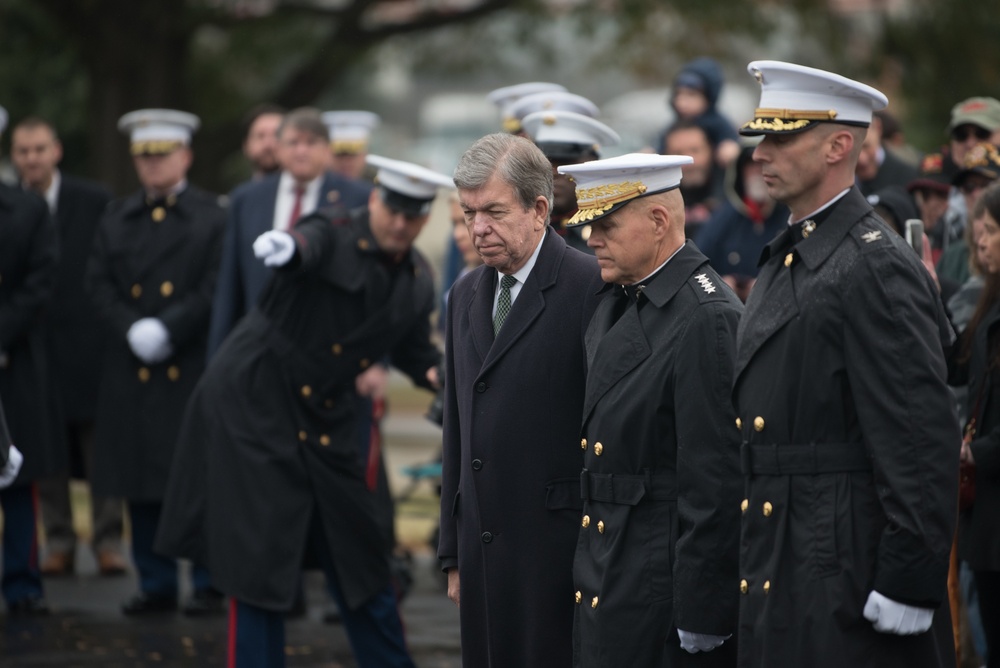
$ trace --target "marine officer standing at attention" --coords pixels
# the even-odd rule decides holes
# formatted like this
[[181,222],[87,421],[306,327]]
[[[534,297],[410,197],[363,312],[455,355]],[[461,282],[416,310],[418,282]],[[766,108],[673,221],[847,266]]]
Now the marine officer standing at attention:
[[741,133],[764,136],[754,153],[772,198],[790,207],[789,227],[763,249],[761,270],[739,327],[734,392],[746,493],[743,507],[739,580],[732,585],[740,590],[739,666],[890,667],[952,666],[956,663],[945,587],[957,510],[958,454],[961,436],[946,379],[944,349],[954,338],[935,285],[917,254],[877,216],[855,185],[855,166],[873,111],[886,107],[887,99],[880,91],[833,73],[778,61],[756,61],[747,68],[761,85],[760,105]]
[[[153,552],[153,539],[158,526],[180,422],[188,399],[204,368],[211,307],[226,216],[216,197],[187,183],[187,172],[192,162],[191,137],[200,120],[190,113],[166,109],[148,109],[128,113],[119,120],[119,128],[131,137],[131,153],[142,190],[110,204],[99,225],[86,276],[92,299],[112,338],[106,342],[95,424],[93,487],[96,494],[126,499],[132,530],[132,553],[139,575],[140,592],[122,607],[127,616],[175,610],[177,606],[178,585],[177,562]],[[221,596],[212,588],[205,570],[194,568],[193,596],[184,609],[189,615],[223,611]]]

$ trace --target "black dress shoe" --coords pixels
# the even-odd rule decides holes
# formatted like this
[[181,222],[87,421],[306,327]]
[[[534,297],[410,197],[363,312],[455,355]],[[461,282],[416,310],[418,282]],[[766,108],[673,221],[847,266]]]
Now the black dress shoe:
[[194,617],[209,616],[220,616],[226,613],[224,595],[220,592],[212,588],[207,588],[194,591],[192,595],[182,609],[182,613],[186,616]]
[[39,596],[30,596],[16,601],[8,602],[7,607],[9,617],[45,616],[51,613],[47,603],[43,597]]
[[177,602],[175,596],[154,595],[141,592],[123,604],[122,609],[123,614],[130,616],[136,616],[171,612],[177,610]]

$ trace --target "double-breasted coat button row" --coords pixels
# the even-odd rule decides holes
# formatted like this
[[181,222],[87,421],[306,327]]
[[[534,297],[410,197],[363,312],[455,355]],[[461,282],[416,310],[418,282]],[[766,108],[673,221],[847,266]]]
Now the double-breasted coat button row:
[[[599,441],[594,443],[593,449],[596,456],[600,456],[603,454],[604,448],[603,444]],[[586,438],[582,438],[580,442],[580,446],[582,450],[586,450],[588,446],[588,442]]]
[[[755,431],[759,432],[763,431],[765,424],[764,418],[758,416],[753,419],[753,424]],[[742,429],[743,422],[738,416],[735,421],[737,429]]]
[[[591,523],[591,519],[589,515],[584,515],[581,523],[583,528],[589,528]],[[605,524],[602,520],[597,522],[597,526],[598,532],[603,534],[605,530]]]
[[[152,371],[147,367],[143,366],[138,369],[137,373],[137,377],[140,383],[146,383],[150,381],[152,377]],[[170,381],[175,382],[179,380],[181,375],[179,367],[175,365],[170,365],[166,371],[166,376]]]
[[[741,594],[748,594],[750,589],[749,582],[745,579],[741,579],[740,584],[740,590]],[[764,594],[768,594],[771,587],[770,580],[766,580],[761,587]]]
[[[321,446],[326,447],[330,445],[331,441],[330,437],[326,434],[321,434],[318,440]],[[309,439],[308,433],[304,430],[300,430],[298,433],[298,438],[300,442],[305,442]]]
[[[575,591],[575,604],[581,604],[583,599],[582,591]],[[595,609],[597,608],[599,600],[598,596],[594,596],[591,601],[591,607]]]
[[[174,286],[172,282],[168,280],[161,283],[159,290],[162,297],[167,298],[171,297],[174,291]],[[137,300],[140,299],[143,293],[143,288],[141,284],[137,283],[131,286],[130,290],[130,294],[132,298]]]

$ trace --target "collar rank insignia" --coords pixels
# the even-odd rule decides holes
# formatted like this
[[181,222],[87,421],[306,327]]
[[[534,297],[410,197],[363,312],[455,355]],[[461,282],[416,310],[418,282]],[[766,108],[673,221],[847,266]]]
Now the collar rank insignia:
[[708,294],[713,294],[716,290],[716,288],[706,274],[702,273],[694,277],[699,283],[704,291]]
[[882,238],[882,234],[881,230],[872,230],[861,235],[861,238],[867,243],[871,243],[881,239]]

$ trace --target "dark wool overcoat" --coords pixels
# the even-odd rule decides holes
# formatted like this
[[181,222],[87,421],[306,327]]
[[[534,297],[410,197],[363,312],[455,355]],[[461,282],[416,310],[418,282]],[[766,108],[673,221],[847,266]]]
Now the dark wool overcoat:
[[[574,564],[576,665],[583,668],[686,666],[734,666],[736,647],[739,509],[741,482],[739,471],[739,441],[730,397],[736,333],[742,305],[692,242],[687,242],[647,284],[636,303],[617,286],[610,288],[598,308],[587,334],[588,373],[582,440],[585,464],[581,485],[585,499]],[[714,651],[690,654],[680,648],[677,630],[730,637]]]
[[413,249],[397,263],[390,263],[379,251],[368,224],[367,209],[353,211],[349,222],[318,213],[302,220],[292,232],[298,246],[295,258],[278,272],[262,294],[260,304],[240,321],[210,363],[189,404],[180,435],[174,469],[164,505],[156,547],[163,554],[191,559],[208,567],[216,588],[253,606],[275,611],[290,610],[300,586],[300,574],[313,520],[320,524],[346,605],[355,609],[389,584],[388,548],[378,524],[374,496],[367,489],[358,450],[358,415],[354,381],[359,372],[387,357],[419,385],[428,386],[425,373],[441,359],[430,339],[430,317],[434,304],[433,280],[425,260]]
[[[953,335],[932,279],[910,247],[875,215],[862,195],[855,188],[816,216],[807,236],[796,243],[789,228],[764,249],[761,271],[739,328],[734,397],[741,426],[746,498],[741,537],[740,667],[949,666],[955,662],[946,587],[950,550],[956,525],[959,427],[946,381],[945,349]],[[899,602],[936,609],[931,631],[904,637],[877,632],[862,613],[872,589]]]
[[[136,501],[163,500],[181,420],[188,400],[204,368],[211,305],[226,215],[215,196],[188,185],[175,199],[152,203],[140,192],[112,204],[101,221],[88,269],[90,294],[110,333],[103,353],[103,372],[96,415],[93,487],[99,494]],[[145,317],[159,318],[168,329],[173,354],[157,364],[147,364],[133,354],[125,336],[134,322]]]
[[596,260],[571,248],[552,229],[547,229],[536,261],[495,341],[491,319],[499,272],[484,265],[468,274],[453,288],[449,298],[440,555],[444,567],[458,566],[461,586],[462,664],[468,668],[553,668],[570,666],[573,607],[572,560],[581,506],[579,478],[583,460],[579,437],[585,381],[584,334],[602,285]]
[[24,455],[23,465],[14,484],[29,483],[65,470],[68,462],[64,441],[51,419],[55,405],[51,388],[42,317],[51,297],[55,281],[58,256],[58,239],[45,200],[32,193],[25,193],[0,183],[0,394],[13,442]]

